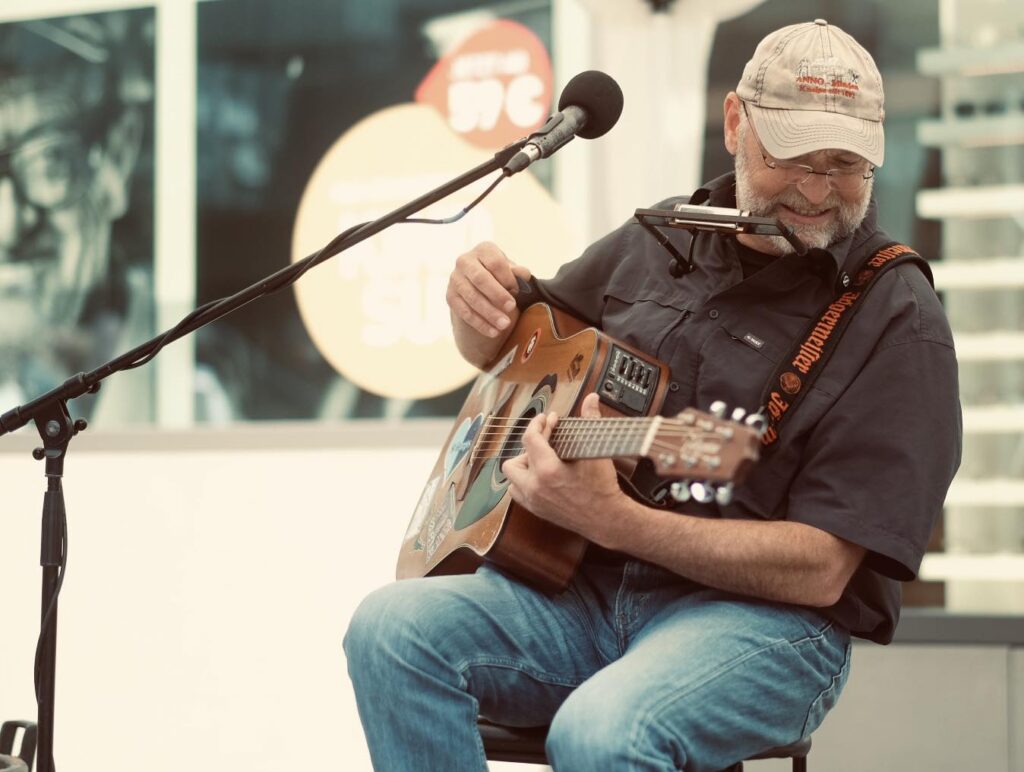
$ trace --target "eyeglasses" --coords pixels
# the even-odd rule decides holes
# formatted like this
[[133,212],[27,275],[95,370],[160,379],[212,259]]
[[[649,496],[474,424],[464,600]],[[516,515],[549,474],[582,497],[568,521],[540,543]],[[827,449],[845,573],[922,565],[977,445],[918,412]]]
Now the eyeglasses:
[[788,185],[799,185],[808,181],[812,175],[824,176],[829,189],[842,194],[853,194],[862,189],[868,180],[874,176],[875,167],[865,162],[855,164],[845,168],[836,168],[823,171],[817,171],[808,165],[774,159],[765,150],[749,117],[745,103],[743,103],[744,111],[761,156],[766,167],[780,175]]
[[38,138],[7,152],[0,152],[0,179],[10,177],[20,198],[27,203],[45,209],[54,209],[74,203],[84,191],[89,175],[88,150],[82,138],[75,133],[63,132],[59,134]]

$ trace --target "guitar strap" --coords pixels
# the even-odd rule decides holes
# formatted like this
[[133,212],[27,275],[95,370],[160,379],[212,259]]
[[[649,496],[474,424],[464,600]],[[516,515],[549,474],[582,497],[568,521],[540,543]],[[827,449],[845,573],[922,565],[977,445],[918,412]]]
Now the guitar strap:
[[932,283],[932,274],[927,262],[911,248],[897,242],[887,241],[875,250],[859,268],[841,270],[836,297],[815,317],[770,377],[763,391],[761,405],[768,426],[762,436],[762,455],[775,447],[788,417],[797,409],[833,354],[843,334],[862,305],[864,298],[882,274],[899,265],[910,262],[918,264]]

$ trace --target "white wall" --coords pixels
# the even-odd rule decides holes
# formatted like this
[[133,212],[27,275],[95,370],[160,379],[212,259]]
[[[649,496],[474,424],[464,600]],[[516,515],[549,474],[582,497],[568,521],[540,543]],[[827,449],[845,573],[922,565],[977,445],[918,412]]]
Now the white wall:
[[[59,617],[55,752],[58,769],[121,772],[172,772],[189,759],[210,770],[370,769],[340,645],[353,608],[368,591],[391,580],[396,550],[443,436],[440,429],[434,446],[383,449],[377,445],[304,449],[300,447],[180,451],[163,449],[108,451],[73,448],[67,462],[65,487],[69,519],[69,559]],[[42,464],[10,448],[6,437],[0,457],[0,488],[6,495],[0,520],[0,594],[4,623],[0,631],[0,720],[36,717],[31,668],[40,612],[39,521],[44,484]],[[174,435],[160,443],[176,445]]]

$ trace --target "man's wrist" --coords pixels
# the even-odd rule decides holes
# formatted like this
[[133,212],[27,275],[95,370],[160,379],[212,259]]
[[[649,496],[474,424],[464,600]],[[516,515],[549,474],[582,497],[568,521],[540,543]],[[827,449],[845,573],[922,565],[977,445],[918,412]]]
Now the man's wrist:
[[631,552],[636,546],[636,538],[638,531],[644,527],[643,522],[647,508],[624,493],[620,491],[616,498],[609,506],[610,515],[604,518],[605,528],[592,540],[607,549],[616,551]]

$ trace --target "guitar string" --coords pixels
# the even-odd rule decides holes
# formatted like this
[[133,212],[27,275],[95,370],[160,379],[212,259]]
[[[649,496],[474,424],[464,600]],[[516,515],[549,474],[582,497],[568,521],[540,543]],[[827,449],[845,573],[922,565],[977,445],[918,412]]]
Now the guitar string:
[[[602,433],[598,431],[576,428],[560,431],[557,426],[552,435],[560,440],[581,439],[602,440],[612,438],[635,439],[641,439],[647,435],[649,429],[622,431],[611,433]],[[720,440],[729,439],[719,435],[699,430],[675,429],[668,429],[657,433],[655,440],[666,437],[670,437],[674,439],[685,438],[700,438]],[[494,430],[488,430],[477,434],[477,441],[492,442],[501,442],[508,438],[519,437],[523,436],[524,432],[509,432]]]
[[[620,445],[634,444],[644,438],[646,433],[631,435],[618,435],[611,437],[588,436],[584,434],[562,434],[554,435],[551,439],[551,443],[564,449],[568,445],[579,440],[596,441],[607,446],[613,442],[617,444],[616,451],[608,455],[623,455],[628,448],[619,448]],[[518,448],[522,446],[520,438],[502,435],[492,439],[480,437],[474,445],[473,456],[492,452],[508,445]],[[671,442],[666,438],[656,438],[651,441],[650,450],[661,450],[665,452],[676,452],[678,448],[677,442]],[[705,442],[712,446],[703,448],[698,451],[713,452],[721,448],[721,444],[714,441],[719,438],[704,436]]]
[[[635,439],[641,439],[647,434],[647,430],[630,432],[619,432],[612,434],[601,434],[584,430],[573,430],[559,432],[556,427],[554,436],[560,440],[580,439],[601,440],[612,438]],[[689,431],[679,429],[659,432],[657,438],[670,437],[674,439],[687,438],[696,439],[700,438],[721,440],[727,438],[701,431]],[[477,434],[477,440],[487,442],[502,442],[517,436],[515,432],[488,431]],[[522,433],[517,434],[521,437]]]
[[[569,428],[585,428],[600,429],[604,427],[627,427],[631,425],[635,428],[648,428],[654,419],[652,417],[638,418],[598,417],[592,418],[576,417],[571,416],[559,419],[558,425]],[[679,429],[706,432],[724,428],[706,424],[702,426],[691,423],[685,423],[680,419],[662,417],[661,428],[674,430]],[[530,417],[508,418],[495,416],[485,420],[484,427],[501,429],[514,428],[520,425],[527,425],[534,419]]]
[[[567,417],[555,428],[552,442],[562,447],[581,440],[595,442],[623,444],[640,440],[648,434],[652,418],[603,417],[599,418]],[[490,416],[484,422],[484,429],[478,435],[471,455],[474,459],[485,453],[489,453],[512,442],[512,446],[499,455],[505,457],[511,452],[518,456],[521,446],[520,437],[515,436],[516,430],[524,423],[528,424],[533,418]],[[651,447],[673,453],[677,447],[667,441],[666,435],[673,439],[692,438],[702,436],[709,440],[709,430],[689,424],[682,426],[676,425],[679,419],[664,419],[657,435],[652,441]],[[622,455],[626,449],[615,447],[616,452],[608,455]],[[711,434],[710,439],[721,439],[717,435]]]
[[[513,448],[504,448],[498,453],[490,457],[503,461],[517,457],[520,453]],[[709,459],[705,458],[694,461],[694,467],[702,463],[707,464]],[[477,460],[480,454],[475,449],[471,456],[471,462]],[[584,456],[579,458],[605,458],[610,456],[603,456],[599,455],[590,457]],[[673,453],[676,451],[675,446],[668,446],[666,450]],[[687,471],[694,472],[697,470],[693,469]],[[611,454],[620,456],[625,454]]]
[[[568,417],[559,419],[557,425],[565,428],[582,429],[626,428],[645,429],[651,425],[653,418],[590,418]],[[678,419],[663,418],[660,428],[671,429],[680,429],[705,432],[723,428],[712,425],[698,425],[690,423],[685,423]],[[507,429],[528,425],[532,418],[497,418],[485,420],[483,427],[488,428]]]
[[[584,451],[579,457],[588,458],[583,448],[572,448],[573,443],[596,443],[603,449],[590,448],[595,454],[591,458],[628,455],[630,450],[649,433],[653,417],[593,417],[569,416],[561,419],[555,429],[550,441],[561,451]],[[520,416],[516,417],[488,416],[476,438],[470,456],[471,464],[486,454],[502,462],[522,454],[521,435],[533,417]],[[705,419],[703,427],[693,423],[682,423],[681,419],[662,418],[661,425],[648,450],[675,455],[680,450],[674,441],[703,437],[707,440],[722,439],[711,423]],[[697,450],[696,455],[709,450],[713,453],[718,447]]]
[[[639,454],[640,449],[638,443],[643,438],[610,438],[609,442],[599,444],[599,449],[593,451],[611,450],[612,440],[616,441],[615,447],[619,452],[618,454],[627,454],[626,450]],[[493,452],[509,444],[503,441],[493,441],[488,443],[477,443],[473,451],[477,454]],[[678,443],[661,442],[652,442],[650,450],[659,450],[667,452],[680,451]],[[569,450],[567,446],[580,438],[556,438],[550,444],[558,447],[555,449]],[[710,447],[696,449],[705,452],[717,452],[721,446],[713,443],[709,443]],[[522,443],[512,442],[518,447],[522,447]],[[586,448],[577,448],[581,452],[586,452]],[[615,452],[608,455],[618,455]]]

